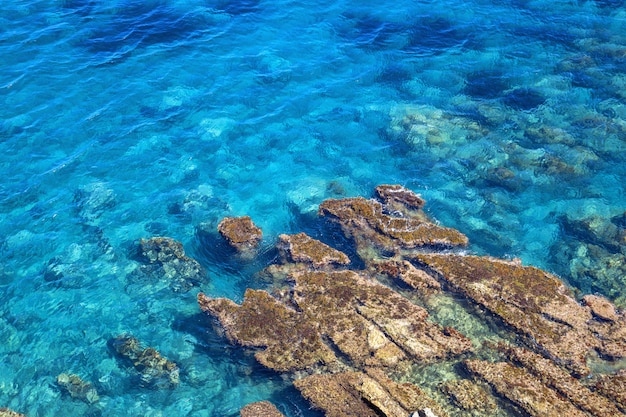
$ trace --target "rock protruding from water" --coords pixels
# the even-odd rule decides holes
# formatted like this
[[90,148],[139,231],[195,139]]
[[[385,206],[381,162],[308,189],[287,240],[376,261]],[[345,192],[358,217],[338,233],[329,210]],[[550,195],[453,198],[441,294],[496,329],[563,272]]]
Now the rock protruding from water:
[[626,357],[626,327],[624,322],[610,324],[605,322],[599,322],[592,314],[590,309],[579,304],[571,293],[557,277],[539,269],[520,265],[516,263],[488,257],[468,256],[452,254],[419,254],[414,258],[426,267],[436,271],[451,289],[470,299],[501,319],[521,336],[525,336],[531,344],[535,344],[553,360],[569,368],[578,375],[587,375],[591,372],[586,363],[587,358],[594,350],[602,355],[614,358]]
[[140,258],[144,263],[139,269],[143,275],[162,277],[169,281],[173,290],[179,292],[186,292],[206,279],[207,274],[204,268],[194,259],[187,256],[184,251],[182,243],[168,237],[154,237],[146,239],[141,239],[139,244]]
[[294,382],[295,386],[314,407],[321,410],[329,417],[347,417],[351,416],[368,417],[406,417],[410,414],[419,410],[429,409],[439,417],[448,417],[446,413],[441,406],[429,397],[416,385],[405,383],[397,383],[388,378],[383,372],[374,370],[368,374],[361,372],[354,372],[350,371],[332,374],[315,374]]
[[227,241],[230,246],[241,252],[247,252],[256,248],[262,239],[262,230],[254,224],[249,216],[244,216],[240,217],[225,217],[218,225],[218,231],[223,238]]
[[273,404],[268,401],[261,401],[253,403],[247,405],[240,410],[240,417],[285,417]]
[[[366,199],[361,197],[340,199],[330,199],[325,201],[320,205],[318,214],[328,218],[339,224],[346,235],[354,240],[360,255],[367,258],[372,257],[365,254],[369,248],[373,247],[379,250],[397,253],[404,249],[411,249],[425,247],[465,247],[468,243],[467,237],[454,229],[443,227],[431,222],[421,210],[415,210],[413,206],[406,203],[407,198],[391,198],[388,190],[382,192],[386,204],[373,199]],[[405,201],[401,205],[398,201]],[[399,190],[393,192],[400,194]]]
[[143,348],[139,340],[133,336],[127,335],[120,335],[110,341],[110,345],[121,358],[127,363],[133,366],[139,377],[139,384],[145,387],[163,389],[168,389],[176,387],[180,383],[179,372],[179,368],[177,364],[163,357],[158,351],[151,347]]
[[[200,292],[197,298],[201,309],[217,321],[231,343],[255,349],[255,357],[262,365],[280,372],[289,372],[296,388],[316,408],[331,417],[357,416],[387,417],[467,415],[500,415],[512,406],[522,414],[537,417],[556,415],[609,417],[626,415],[626,374],[621,365],[626,357],[626,315],[607,299],[598,295],[586,295],[580,303],[560,279],[548,272],[513,261],[462,253],[468,239],[460,232],[434,224],[422,211],[423,200],[415,193],[395,184],[376,188],[376,199],[352,198],[325,200],[319,207],[320,220],[339,224],[353,244],[361,262],[349,262],[344,253],[303,233],[279,236],[277,262],[262,271],[273,284],[272,290],[247,289],[242,304],[223,298],[212,298]],[[436,402],[420,386],[446,395],[445,404]],[[613,374],[602,373],[600,369],[615,369]],[[456,329],[462,329],[472,340]]]
[[89,404],[95,403],[99,401],[99,397],[96,390],[91,383],[85,381],[77,375],[73,374],[62,373],[57,376],[57,384],[67,392],[73,398],[82,400]]
[[317,240],[310,237],[304,233],[300,233],[293,235],[289,235],[283,234],[279,236],[277,247],[285,263],[304,263],[316,268],[320,268],[331,265],[346,265],[350,263],[350,259],[344,253],[333,248]]

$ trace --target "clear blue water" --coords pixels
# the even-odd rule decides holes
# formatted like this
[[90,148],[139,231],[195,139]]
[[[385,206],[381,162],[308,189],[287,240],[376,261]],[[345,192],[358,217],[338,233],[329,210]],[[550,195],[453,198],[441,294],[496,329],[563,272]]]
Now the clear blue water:
[[[32,416],[85,415],[130,416],[235,416],[243,404],[267,398],[289,415],[313,415],[281,376],[261,370],[250,354],[229,346],[208,329],[195,302],[195,292],[175,293],[161,280],[137,283],[130,278],[138,263],[134,255],[138,239],[158,235],[174,237],[207,268],[210,277],[199,290],[240,301],[246,286],[264,286],[252,276],[264,261],[242,268],[197,232],[201,228],[211,231],[224,216],[249,215],[265,232],[264,246],[270,248],[278,233],[315,232],[314,211],[325,198],[371,194],[374,185],[398,182],[422,194],[432,217],[469,235],[473,252],[520,257],[525,262],[562,273],[551,254],[566,235],[559,220],[564,215],[614,217],[626,209],[626,12],[622,1],[485,0],[399,1],[388,7],[376,2],[343,0],[311,2],[249,0],[127,1],[98,2],[93,0],[4,2],[0,12],[0,175],[0,404]],[[107,347],[108,339],[126,331],[181,365],[182,384],[171,392],[141,389]],[[54,381],[61,372],[74,372],[95,385],[102,399],[95,407],[62,395]],[[584,289],[589,283],[569,282]]]

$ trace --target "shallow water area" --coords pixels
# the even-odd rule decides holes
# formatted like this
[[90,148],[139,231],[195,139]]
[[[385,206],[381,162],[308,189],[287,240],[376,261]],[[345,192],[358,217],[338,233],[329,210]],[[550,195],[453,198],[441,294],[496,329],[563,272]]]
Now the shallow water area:
[[[0,254],[0,404],[32,417],[70,414],[119,416],[234,416],[248,402],[270,399],[288,416],[316,416],[286,378],[263,369],[249,351],[229,345],[200,312],[195,298],[198,291],[240,302],[246,289],[270,286],[258,273],[277,256],[273,247],[279,234],[304,232],[338,248],[348,247],[343,237],[320,227],[315,214],[320,203],[329,197],[370,196],[375,184],[399,183],[423,195],[432,218],[469,236],[471,253],[514,258],[558,274],[582,294],[598,292],[626,307],[625,257],[626,163],[626,13],[621,2],[512,2],[491,0],[395,3],[392,9],[362,2],[168,1],[117,1],[104,4],[89,0],[18,1],[1,9],[0,136]],[[167,235],[183,244],[186,255],[197,260],[208,273],[189,292],[179,291],[159,274],[140,275],[139,239]],[[131,334],[180,366],[180,384],[170,391],[142,387],[135,371],[116,358],[108,342],[119,334]],[[248,215],[263,230],[262,255],[252,263],[235,257],[217,234],[217,224],[223,217]],[[55,381],[60,373],[75,373],[97,389],[101,401],[90,405],[63,392]],[[488,337],[481,326],[476,337]],[[448,320],[445,310],[435,319]]]

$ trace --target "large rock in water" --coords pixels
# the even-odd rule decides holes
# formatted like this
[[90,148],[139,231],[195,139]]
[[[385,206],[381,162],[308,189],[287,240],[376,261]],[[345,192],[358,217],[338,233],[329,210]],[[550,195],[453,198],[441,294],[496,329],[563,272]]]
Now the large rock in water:
[[[422,211],[424,201],[412,191],[397,185],[377,186],[374,199],[354,198],[324,201],[320,206],[320,220],[339,224],[345,235],[353,241],[365,267],[357,271],[345,254],[302,233],[294,235],[281,235],[278,242],[279,258],[263,272],[273,278],[274,287],[266,291],[248,289],[241,304],[222,298],[214,299],[200,292],[197,299],[202,310],[216,319],[230,342],[255,349],[257,361],[269,368],[290,374],[296,387],[312,406],[333,417],[356,416],[390,417],[466,415],[475,412],[493,415],[506,412],[498,405],[508,401],[524,415],[540,417],[556,415],[605,417],[625,415],[624,370],[609,375],[594,369],[592,378],[590,360],[603,361],[603,369],[619,369],[626,352],[626,316],[606,298],[588,294],[581,303],[555,275],[510,261],[464,254],[460,250],[469,243],[459,231],[434,224]],[[450,397],[435,401],[419,385],[429,381],[418,373],[428,367],[446,369],[455,374],[429,385]],[[463,321],[470,313],[477,322],[499,325],[498,333],[472,341],[455,328],[470,329]],[[429,311],[452,302],[459,305],[447,314],[433,314]],[[439,317],[446,317],[446,325],[436,323]]]
[[220,234],[232,247],[241,252],[249,251],[257,247],[262,238],[262,230],[254,224],[249,216],[243,216],[241,217],[225,217],[218,225],[218,231]]

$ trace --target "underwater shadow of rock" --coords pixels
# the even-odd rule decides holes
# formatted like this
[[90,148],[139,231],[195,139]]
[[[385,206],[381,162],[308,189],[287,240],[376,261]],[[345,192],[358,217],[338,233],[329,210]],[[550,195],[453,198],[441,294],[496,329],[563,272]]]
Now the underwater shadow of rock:
[[209,23],[202,15],[191,13],[184,13],[165,3],[153,3],[131,2],[119,7],[107,22],[92,30],[87,38],[81,41],[80,45],[92,53],[121,53],[126,54],[138,48],[143,48],[157,44],[168,44],[199,36],[209,27]]
[[478,44],[474,31],[471,31],[461,25],[457,25],[453,22],[445,18],[439,17],[423,17],[412,23],[408,31],[408,43],[404,49],[405,52],[422,56],[438,55],[457,47],[467,47],[475,49]]
[[534,89],[528,88],[516,88],[505,95],[503,99],[504,104],[516,110],[529,111],[541,105],[545,102],[546,98]]

